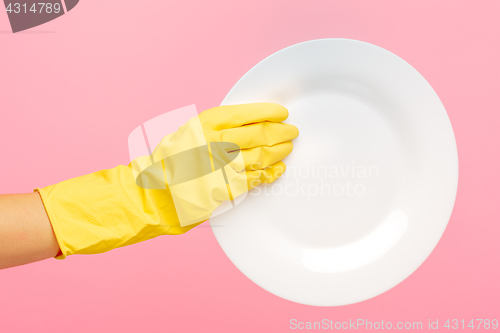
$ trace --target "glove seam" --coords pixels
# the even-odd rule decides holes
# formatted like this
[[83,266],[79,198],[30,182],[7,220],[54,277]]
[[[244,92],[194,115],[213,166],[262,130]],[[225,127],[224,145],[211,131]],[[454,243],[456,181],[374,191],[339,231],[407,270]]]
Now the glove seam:
[[66,247],[62,241],[61,232],[58,225],[56,216],[51,213],[45,203],[47,199],[45,195],[41,189],[40,188],[36,188],[35,187],[34,192],[38,192],[42,200],[43,205],[47,215],[50,222],[57,242],[60,250],[61,255],[59,253],[53,258],[57,259],[62,260],[66,258]]

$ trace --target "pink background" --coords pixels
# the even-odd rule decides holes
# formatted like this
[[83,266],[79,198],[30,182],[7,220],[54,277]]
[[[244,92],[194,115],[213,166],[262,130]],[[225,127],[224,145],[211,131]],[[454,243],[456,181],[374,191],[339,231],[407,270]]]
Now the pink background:
[[127,137],[140,124],[166,111],[193,104],[200,110],[218,105],[239,78],[263,58],[289,45],[312,39],[331,37],[352,38],[376,44],[393,52],[412,64],[433,86],[448,111],[456,136],[460,162],[460,179],[456,205],[446,232],[433,253],[417,271],[395,288],[373,299],[349,306],[325,308],[305,306],[280,299],[255,285],[236,269],[221,250],[209,228],[199,227],[183,236],[163,237],[100,255],[70,257],[62,262],[52,259],[30,265],[0,271],[0,332],[205,332],[290,332],[289,321],[294,318],[300,321],[366,319],[373,321],[423,321],[439,319],[441,324],[447,319],[500,318],[500,276],[498,236],[500,232],[499,190],[500,88],[500,2],[496,0],[472,1],[260,1],[123,1],[81,0],[79,5],[67,15],[24,33],[11,34],[6,12],[0,10],[0,193],[30,192],[33,188],[128,162]]

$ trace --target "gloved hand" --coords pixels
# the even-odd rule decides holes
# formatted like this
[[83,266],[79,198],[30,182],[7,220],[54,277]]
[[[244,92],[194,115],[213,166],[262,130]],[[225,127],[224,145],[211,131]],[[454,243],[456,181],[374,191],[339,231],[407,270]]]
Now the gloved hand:
[[175,235],[184,233],[208,219],[214,210],[225,201],[233,199],[261,183],[271,183],[285,171],[285,165],[280,161],[293,150],[291,141],[299,135],[296,126],[280,123],[288,117],[288,111],[280,105],[269,103],[255,103],[217,107],[207,110],[190,120],[175,132],[163,138],[150,156],[139,157],[126,166],[122,165],[65,181],[37,190],[40,194],[58,242],[61,252],[56,258],[63,259],[70,254],[91,254],[100,253],[163,235]]

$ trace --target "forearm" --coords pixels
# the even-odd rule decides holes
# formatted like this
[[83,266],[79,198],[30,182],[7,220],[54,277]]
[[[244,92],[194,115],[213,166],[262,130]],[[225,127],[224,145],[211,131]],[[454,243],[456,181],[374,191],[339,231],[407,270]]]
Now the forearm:
[[0,269],[21,265],[53,257],[58,254],[59,248],[49,220],[40,197],[38,193],[30,193],[28,194],[18,194],[0,195]]

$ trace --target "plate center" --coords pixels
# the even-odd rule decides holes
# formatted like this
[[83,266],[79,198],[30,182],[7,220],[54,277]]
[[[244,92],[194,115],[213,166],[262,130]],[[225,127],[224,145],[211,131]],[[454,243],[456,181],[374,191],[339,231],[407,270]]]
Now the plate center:
[[[398,166],[401,158],[400,141],[386,119],[387,112],[384,105],[377,105],[354,94],[341,91],[333,91],[308,94],[295,99],[288,107],[290,112],[289,123],[299,124],[300,136],[294,142],[294,152],[286,159],[287,171],[275,185],[267,186],[268,194],[282,196],[284,200],[272,200],[283,213],[283,218],[272,222],[279,231],[308,247],[321,248],[332,248],[352,243],[366,236],[375,230],[391,212],[391,203],[397,192],[401,179]],[[286,196],[299,196],[305,205],[290,207],[287,203]],[[310,216],[317,216],[313,220]]]

